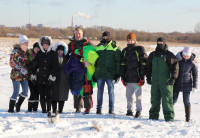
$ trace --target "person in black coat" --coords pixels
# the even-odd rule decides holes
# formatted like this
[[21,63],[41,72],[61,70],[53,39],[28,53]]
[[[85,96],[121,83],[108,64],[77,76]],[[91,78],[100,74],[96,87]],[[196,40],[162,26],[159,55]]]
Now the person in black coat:
[[57,78],[53,87],[52,96],[52,104],[53,112],[55,113],[57,109],[57,103],[58,105],[58,109],[59,113],[62,113],[65,101],[69,100],[68,99],[70,85],[69,87],[69,78],[68,74],[64,71],[64,66],[67,62],[67,59],[65,55],[67,54],[67,47],[66,43],[62,42],[56,42],[54,46],[53,50],[57,52],[59,67],[57,70],[56,77]]
[[31,79],[33,82],[36,81],[39,91],[40,95],[40,102],[42,110],[42,113],[47,113],[45,112],[51,111],[52,90],[52,88],[53,83],[55,83],[56,79],[56,72],[58,67],[58,57],[56,52],[52,50],[53,45],[52,42],[51,38],[47,36],[42,36],[39,41],[39,46],[41,50],[38,53],[34,61],[31,66],[33,66],[30,68],[34,68],[33,70],[33,74],[31,75]]
[[173,103],[174,105],[177,101],[179,94],[180,91],[183,92],[183,100],[185,108],[186,120],[186,122],[189,122],[190,120],[191,107],[190,100],[190,92],[193,91],[193,92],[196,91],[198,83],[198,67],[197,56],[193,53],[191,51],[190,47],[186,46],[185,46],[183,50],[176,55],[179,61],[179,73],[178,77],[175,82],[173,94]]
[[127,106],[127,116],[133,116],[133,96],[135,92],[136,100],[136,111],[135,118],[137,118],[140,116],[142,109],[142,89],[138,86],[142,86],[144,83],[145,69],[147,57],[147,55],[143,46],[140,46],[135,43],[137,43],[135,34],[131,33],[127,35],[127,47],[123,49],[121,56],[121,62],[120,73],[124,86],[126,86],[126,90]]

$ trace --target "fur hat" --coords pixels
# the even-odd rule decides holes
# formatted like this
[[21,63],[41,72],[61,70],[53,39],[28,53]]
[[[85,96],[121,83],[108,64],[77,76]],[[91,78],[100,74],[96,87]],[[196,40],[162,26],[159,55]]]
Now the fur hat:
[[183,50],[182,55],[187,56],[191,56],[192,52],[191,53],[191,48],[189,46],[185,46]]
[[21,44],[25,42],[28,42],[28,40],[27,36],[23,35],[20,35],[19,38],[19,44]]
[[64,51],[64,46],[62,45],[58,45],[57,47],[57,51],[60,50]]
[[136,43],[136,35],[133,33],[131,33],[127,35],[127,40],[130,39],[134,40]]

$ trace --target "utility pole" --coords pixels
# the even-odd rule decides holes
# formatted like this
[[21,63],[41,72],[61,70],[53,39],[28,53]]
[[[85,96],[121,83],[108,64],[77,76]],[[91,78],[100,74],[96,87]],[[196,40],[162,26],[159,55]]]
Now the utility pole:
[[29,0],[28,0],[29,10],[29,36],[27,37],[30,37],[30,31],[31,27],[30,18],[30,4]]

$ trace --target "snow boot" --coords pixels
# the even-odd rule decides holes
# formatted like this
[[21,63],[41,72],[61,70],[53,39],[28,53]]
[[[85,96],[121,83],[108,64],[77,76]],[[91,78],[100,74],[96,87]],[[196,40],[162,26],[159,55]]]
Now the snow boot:
[[85,108],[87,109],[83,112],[86,114],[89,114],[90,112],[90,108]]
[[141,114],[141,111],[137,111],[134,118],[139,118]]
[[52,105],[53,113],[56,113],[57,107],[57,102],[56,101],[52,101]]
[[109,109],[109,114],[114,114],[114,110],[113,109]]
[[96,114],[102,114],[101,109],[97,109]]
[[62,113],[63,112],[64,102],[65,101],[59,101],[59,113]]
[[185,114],[186,120],[186,122],[189,122],[190,120],[191,109],[191,105],[187,106],[185,106],[185,112],[186,116]]
[[28,105],[28,112],[32,112],[33,110],[33,106],[34,102],[30,102],[29,100]]
[[17,103],[16,104],[16,112],[20,112],[20,110],[21,106],[25,99],[25,98],[20,95],[20,96]]
[[46,108],[46,101],[44,100],[40,100],[40,104],[42,109],[42,113],[47,113]]
[[10,100],[9,105],[8,113],[9,112],[10,113],[14,113],[14,108],[16,101],[14,100]]
[[39,102],[37,101],[33,103],[33,111],[36,112],[37,112]]
[[126,116],[133,116],[133,112],[131,110],[127,110]]
[[79,113],[81,112],[81,108],[76,108],[76,111],[74,112]]

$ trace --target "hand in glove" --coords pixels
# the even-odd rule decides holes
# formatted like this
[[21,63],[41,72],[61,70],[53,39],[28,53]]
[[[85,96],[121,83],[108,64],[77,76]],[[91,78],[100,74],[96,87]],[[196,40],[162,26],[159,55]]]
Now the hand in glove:
[[51,85],[55,82],[56,78],[55,76],[49,75],[48,82],[49,80],[49,85]]
[[117,83],[118,83],[120,76],[119,74],[116,74],[114,78],[116,84]]
[[146,79],[148,84],[151,85],[151,80],[150,79]]
[[121,80],[124,86],[126,87],[127,85],[126,81],[124,80],[126,79],[123,79]]
[[143,86],[145,82],[145,81],[140,79],[139,84],[138,82],[138,86]]
[[197,91],[197,89],[196,88],[192,88],[192,93],[198,92]]
[[37,76],[33,74],[31,74],[30,78],[31,82],[35,85],[36,84]]
[[170,79],[167,83],[169,85],[174,85],[174,80]]

